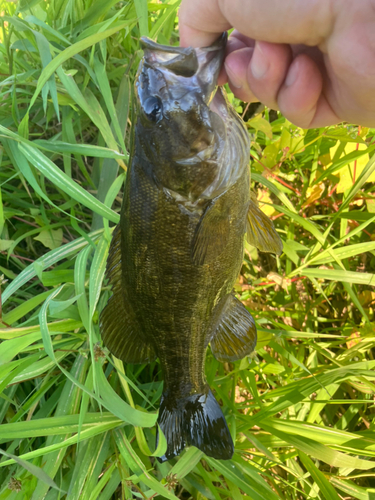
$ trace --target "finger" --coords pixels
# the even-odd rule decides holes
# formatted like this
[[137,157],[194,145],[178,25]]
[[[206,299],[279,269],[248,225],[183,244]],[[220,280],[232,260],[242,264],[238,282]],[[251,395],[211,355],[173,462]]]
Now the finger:
[[[235,30],[231,34],[228,40],[225,52],[225,58],[227,58],[231,53],[243,48],[254,47],[255,41],[244,36]],[[225,67],[223,64],[218,79],[218,85],[223,85],[228,82],[228,78]]]
[[277,98],[278,93],[286,77],[290,65],[292,61],[292,52],[290,46],[285,44],[273,44],[265,42],[257,42],[255,46],[251,60],[248,66],[246,75],[249,89],[261,102],[274,109],[278,109]]
[[[219,0],[208,0],[204,2],[200,2],[196,0],[183,0],[179,10],[179,20],[180,46],[205,47],[211,45],[218,37],[222,33],[232,27],[226,18],[222,14],[218,4]],[[200,17],[208,21],[207,24],[205,22],[201,23],[198,19]]]
[[337,14],[328,0],[282,0],[246,0],[182,0],[179,16],[179,22],[182,45],[205,46],[213,42],[221,32],[233,27],[248,37],[269,42],[294,44],[319,45],[328,37],[332,30],[334,19]]
[[250,102],[254,102],[258,101],[248,84],[247,75],[247,70],[253,54],[253,47],[245,47],[230,53],[226,58],[224,64],[225,70],[228,77],[228,83],[234,95],[243,101]]
[[323,77],[317,65],[311,58],[303,53],[295,58],[288,70],[285,81],[281,87],[277,96],[278,107],[286,118],[296,125],[302,128],[320,127],[335,124],[341,121],[329,105],[323,93]]
[[254,47],[255,43],[255,40],[244,35],[238,31],[237,30],[233,30],[229,37],[227,45],[227,51],[228,55],[231,52],[240,48],[247,47]]

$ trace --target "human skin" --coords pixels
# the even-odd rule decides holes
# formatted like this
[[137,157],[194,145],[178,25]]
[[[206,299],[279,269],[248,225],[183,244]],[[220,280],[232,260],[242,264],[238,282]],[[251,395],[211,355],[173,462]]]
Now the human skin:
[[219,83],[228,82],[235,96],[247,102],[260,101],[271,108],[280,110],[288,120],[303,128],[323,127],[344,121],[375,128],[375,0],[182,0],[179,15],[179,25],[181,46],[207,47],[225,30],[235,28],[228,41],[226,56]]

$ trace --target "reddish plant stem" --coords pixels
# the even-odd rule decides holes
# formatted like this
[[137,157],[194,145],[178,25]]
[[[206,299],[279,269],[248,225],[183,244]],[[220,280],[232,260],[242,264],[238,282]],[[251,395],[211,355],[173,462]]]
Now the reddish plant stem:
[[13,216],[13,218],[14,218],[25,223],[34,227],[38,228],[41,226],[39,226],[35,223],[30,222],[22,218],[17,216]]
[[332,196],[335,191],[336,191],[338,184],[336,184],[333,188],[328,194],[329,197]]
[[[261,165],[267,173],[267,174],[271,176],[281,184],[293,191],[299,196],[301,196],[301,194],[298,189],[295,188],[290,185],[281,179],[275,174],[259,160],[253,156],[251,154],[251,157]],[[275,167],[277,166],[276,164]]]
[[[276,283],[277,282],[271,281],[269,282],[263,282],[256,285],[257,286],[261,286],[272,285]],[[304,276],[300,276],[302,277],[298,277],[288,280],[291,282],[295,282],[307,278]]]
[[[28,258],[13,254],[12,254],[9,256],[20,259],[21,260],[25,260],[29,262],[36,262],[33,260]],[[6,252],[5,251],[1,251],[0,253],[6,255]]]
[[[370,238],[371,240],[372,238],[372,234],[370,233],[365,229],[363,229],[363,232],[369,236]],[[356,221],[351,219],[347,219],[354,224],[354,225],[359,226],[359,223]]]
[[284,214],[285,213],[280,213],[276,215],[271,217],[272,220],[276,220],[278,218],[283,216]]

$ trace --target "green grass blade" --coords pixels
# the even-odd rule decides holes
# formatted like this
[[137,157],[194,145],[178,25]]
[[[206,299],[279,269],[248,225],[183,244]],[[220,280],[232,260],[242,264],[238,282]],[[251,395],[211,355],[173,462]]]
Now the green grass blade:
[[97,43],[109,37],[113,34],[128,26],[132,21],[124,21],[119,27],[112,28],[105,31],[88,37],[72,45],[64,50],[49,63],[43,70],[38,80],[37,87],[30,102],[29,111],[35,102],[37,97],[45,84],[53,74],[63,63],[77,54]]
[[26,145],[20,144],[19,149],[32,164],[55,184],[64,186],[64,191],[74,199],[91,210],[113,222],[118,222],[118,215],[93,197],[93,196],[72,180],[55,165],[55,164],[39,151]]

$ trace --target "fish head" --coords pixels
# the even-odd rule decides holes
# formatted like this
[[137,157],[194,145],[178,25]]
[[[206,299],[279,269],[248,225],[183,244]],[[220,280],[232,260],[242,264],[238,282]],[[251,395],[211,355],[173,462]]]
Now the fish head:
[[136,133],[138,145],[153,169],[153,173],[164,186],[181,192],[191,189],[186,166],[197,165],[212,157],[223,132],[223,125],[219,116],[211,111],[209,106],[217,86],[217,79],[222,65],[227,37],[226,32],[211,46],[199,49],[167,46],[160,45],[146,38],[140,39],[144,54],[137,74],[136,85],[137,121]]

